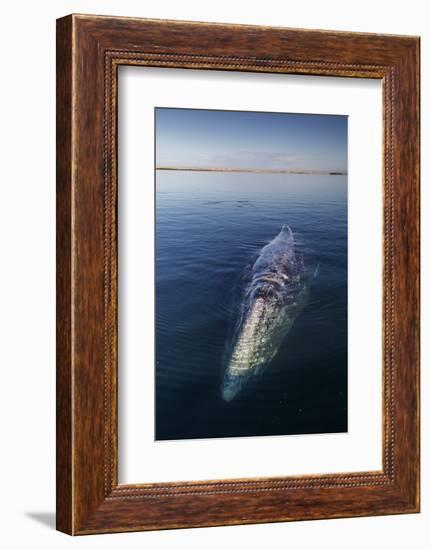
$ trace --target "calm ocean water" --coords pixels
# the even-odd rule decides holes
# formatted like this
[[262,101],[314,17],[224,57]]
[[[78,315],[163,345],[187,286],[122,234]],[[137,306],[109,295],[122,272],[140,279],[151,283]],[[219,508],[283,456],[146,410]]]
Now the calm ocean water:
[[[342,432],[347,430],[347,177],[274,174],[158,171],[156,183],[156,440],[173,439]],[[221,400],[221,388],[225,348],[234,322],[245,274],[263,246],[275,237],[286,222],[292,228],[299,251],[320,264],[317,275],[312,283],[309,302],[296,321],[276,356],[256,383],[248,385],[231,403]]]

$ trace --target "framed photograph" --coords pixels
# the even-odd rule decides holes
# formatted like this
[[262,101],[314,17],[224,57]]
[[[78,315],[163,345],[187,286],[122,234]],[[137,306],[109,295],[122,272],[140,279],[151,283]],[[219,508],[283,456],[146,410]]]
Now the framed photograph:
[[71,535],[99,533],[419,512],[419,37],[75,15],[57,20],[57,529]]

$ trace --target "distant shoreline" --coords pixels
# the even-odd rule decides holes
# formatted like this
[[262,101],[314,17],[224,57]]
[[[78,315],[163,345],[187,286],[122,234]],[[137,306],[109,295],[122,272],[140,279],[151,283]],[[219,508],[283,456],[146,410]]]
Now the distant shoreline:
[[300,170],[278,169],[263,169],[241,168],[232,168],[194,167],[156,167],[156,170],[161,171],[177,171],[200,172],[217,172],[240,173],[260,173],[283,174],[306,175],[347,175],[347,172],[329,171],[312,171]]

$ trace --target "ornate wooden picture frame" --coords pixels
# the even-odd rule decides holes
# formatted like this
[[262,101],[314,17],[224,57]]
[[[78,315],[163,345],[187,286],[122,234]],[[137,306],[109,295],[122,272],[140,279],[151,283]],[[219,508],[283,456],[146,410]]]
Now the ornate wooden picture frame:
[[[83,534],[390,514],[419,512],[419,39],[415,37],[367,34],[76,15],[57,20],[57,529],[69,534]],[[182,68],[381,79],[383,87],[383,204],[384,246],[383,259],[383,470],[377,471],[270,478],[176,482],[130,485],[118,484],[117,393],[117,71],[120,65]]]

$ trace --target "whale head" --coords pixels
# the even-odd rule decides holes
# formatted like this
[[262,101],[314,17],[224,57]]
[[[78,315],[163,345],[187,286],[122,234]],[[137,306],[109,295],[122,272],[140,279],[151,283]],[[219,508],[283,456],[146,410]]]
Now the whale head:
[[[267,333],[265,329],[271,322],[272,312],[272,308],[267,306],[266,301],[268,298],[265,293],[261,296],[255,298],[255,293],[252,293],[250,306],[245,311],[243,321],[239,326],[236,335],[233,340],[233,345],[230,353],[223,380],[221,391],[223,400],[228,402],[238,395],[251,377],[255,375],[263,363],[267,362],[272,352],[272,348],[267,346]],[[270,286],[267,282],[265,286]]]
[[226,373],[223,381],[222,388],[221,392],[222,398],[225,402],[229,402],[233,400],[237,395],[240,391],[245,381],[243,376],[239,375],[233,375],[229,373]]

